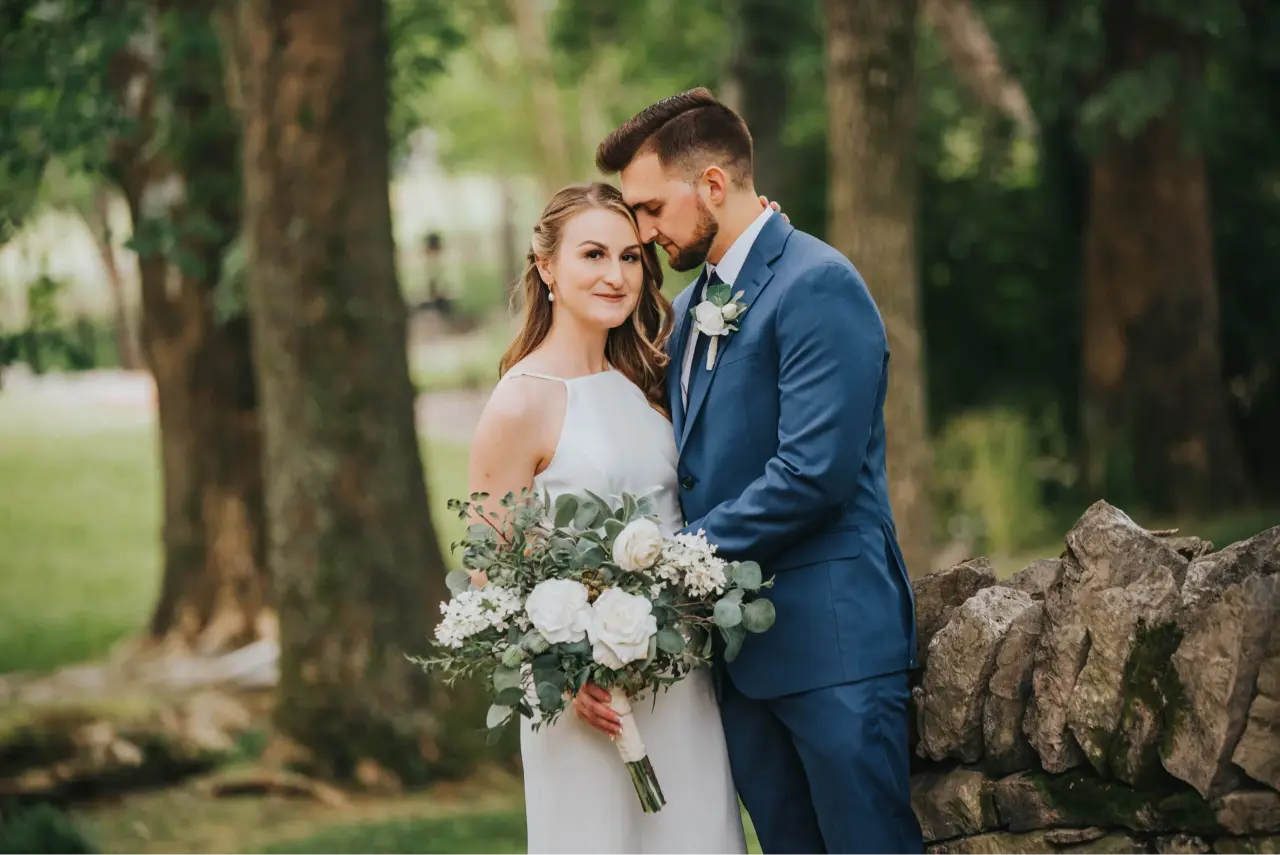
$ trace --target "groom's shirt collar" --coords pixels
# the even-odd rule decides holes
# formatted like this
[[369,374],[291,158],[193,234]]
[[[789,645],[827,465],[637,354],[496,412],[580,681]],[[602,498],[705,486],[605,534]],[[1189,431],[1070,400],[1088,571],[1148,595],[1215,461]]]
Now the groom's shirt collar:
[[750,250],[769,217],[773,212],[771,208],[766,207],[761,213],[731,245],[723,256],[719,264],[713,265],[707,262],[707,277],[713,272],[718,273],[720,280],[726,284],[733,285],[739,277]]

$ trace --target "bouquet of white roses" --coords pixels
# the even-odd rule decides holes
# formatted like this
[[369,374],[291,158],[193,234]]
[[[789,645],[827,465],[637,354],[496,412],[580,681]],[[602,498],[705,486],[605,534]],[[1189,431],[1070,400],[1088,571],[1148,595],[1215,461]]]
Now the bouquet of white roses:
[[463,568],[448,576],[452,598],[441,606],[443,617],[435,632],[437,655],[417,660],[425,669],[443,672],[447,684],[461,678],[482,678],[494,696],[486,724],[494,738],[516,713],[532,719],[534,729],[552,723],[587,681],[608,689],[623,727],[615,742],[646,813],[660,810],[665,800],[631,713],[631,697],[663,689],[710,661],[713,631],[723,636],[725,658],[733,660],[748,632],[765,632],[774,622],[774,605],[757,594],[767,586],[757,563],[724,561],[700,533],[664,537],[652,517],[649,498],[623,494],[616,506],[591,493],[559,495],[555,501],[523,491],[520,497],[509,494],[500,501],[503,517],[478,505],[490,497],[475,493],[469,501],[450,500],[449,507],[473,522],[461,543]]

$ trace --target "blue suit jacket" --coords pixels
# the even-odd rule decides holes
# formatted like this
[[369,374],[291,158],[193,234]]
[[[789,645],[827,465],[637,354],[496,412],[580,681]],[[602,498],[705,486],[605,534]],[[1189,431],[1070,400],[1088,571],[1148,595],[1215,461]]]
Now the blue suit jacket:
[[777,215],[767,218],[732,289],[747,306],[736,333],[721,341],[712,372],[702,363],[691,366],[687,410],[681,403],[680,372],[691,330],[690,306],[702,283],[701,277],[676,298],[668,387],[679,451],[678,478],[688,530],[703,529],[725,559],[757,561],[776,582],[766,594],[776,607],[777,623],[762,635],[749,635],[738,657],[726,666],[735,686],[747,696],[762,700],[915,668],[915,619],[912,593],[897,540],[886,481],[884,408],[889,356],[882,318],[855,266],[834,248],[792,227]]

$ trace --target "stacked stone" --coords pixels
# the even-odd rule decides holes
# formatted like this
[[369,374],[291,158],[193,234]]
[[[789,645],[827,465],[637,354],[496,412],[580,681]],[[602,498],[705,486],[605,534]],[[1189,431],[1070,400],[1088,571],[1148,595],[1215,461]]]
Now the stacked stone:
[[1146,531],[1114,506],[1098,501],[1072,527],[1060,558],[1037,561],[999,584],[989,562],[979,558],[915,581],[922,675],[915,690],[913,801],[931,851],[954,853],[1047,852],[1280,852],[1280,525],[1221,551],[1195,537],[1170,537]]

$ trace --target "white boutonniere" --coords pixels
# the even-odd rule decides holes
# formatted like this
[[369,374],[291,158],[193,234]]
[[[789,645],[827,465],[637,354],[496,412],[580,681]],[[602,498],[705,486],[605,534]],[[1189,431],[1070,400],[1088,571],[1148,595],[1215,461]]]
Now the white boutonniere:
[[705,299],[691,310],[698,332],[710,337],[707,354],[706,370],[712,370],[716,357],[719,338],[728,336],[739,329],[734,322],[744,314],[748,307],[739,300],[746,292],[740,291],[733,295],[730,285],[721,283],[708,288]]

